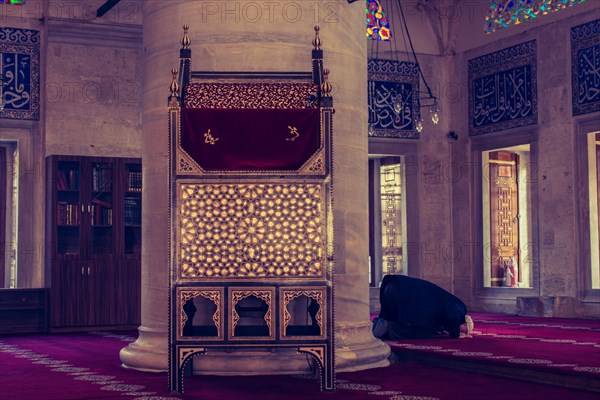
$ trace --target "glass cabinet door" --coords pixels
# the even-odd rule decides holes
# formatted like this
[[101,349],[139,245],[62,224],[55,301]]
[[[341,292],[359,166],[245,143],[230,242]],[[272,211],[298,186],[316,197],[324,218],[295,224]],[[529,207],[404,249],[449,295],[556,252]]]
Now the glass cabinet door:
[[113,178],[114,174],[112,162],[92,162],[90,185],[91,185],[91,198],[88,210],[90,218],[91,232],[91,246],[92,254],[113,254]]
[[56,246],[57,254],[78,254],[81,252],[80,245],[81,224],[82,220],[82,205],[80,189],[80,163],[76,161],[59,161],[57,167],[55,181],[55,186],[57,198],[56,207],[56,224],[57,234]]
[[140,163],[125,163],[125,187],[123,192],[124,200],[123,214],[124,230],[123,234],[124,242],[124,250],[125,254],[141,255],[141,222],[142,194],[142,172]]

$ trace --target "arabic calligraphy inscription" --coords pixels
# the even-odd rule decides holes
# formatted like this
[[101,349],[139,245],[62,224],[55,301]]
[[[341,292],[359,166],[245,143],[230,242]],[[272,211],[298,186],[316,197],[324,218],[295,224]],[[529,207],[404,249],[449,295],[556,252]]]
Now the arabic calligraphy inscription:
[[2,57],[1,68],[3,80],[2,94],[4,99],[4,106],[6,110],[15,109],[30,109],[31,74],[31,58],[29,54],[7,53],[2,53]]
[[472,82],[474,105],[472,120],[473,127],[479,127],[483,126],[530,116],[533,112],[532,105],[532,92],[531,65],[525,65],[480,78]]
[[372,81],[369,82],[369,98],[372,104],[369,113],[369,122],[377,129],[408,130],[412,130],[414,126],[414,122],[412,117],[413,107],[412,85],[407,83]]
[[572,69],[573,109],[573,115],[580,115],[600,110],[600,19],[571,28]]
[[2,28],[0,32],[0,75],[2,82],[0,89],[0,95],[3,101],[3,109],[0,113],[0,118],[13,119],[39,119],[39,31],[6,28]]
[[419,112],[418,108],[419,80],[416,64],[391,60],[370,59],[368,63],[368,71],[369,75],[368,88],[369,123],[372,127],[372,136],[381,137],[393,137],[418,139],[419,135],[416,129],[416,122]]
[[537,124],[537,80],[536,41],[533,40],[473,59],[469,60],[469,99],[470,135],[476,135],[533,124]]

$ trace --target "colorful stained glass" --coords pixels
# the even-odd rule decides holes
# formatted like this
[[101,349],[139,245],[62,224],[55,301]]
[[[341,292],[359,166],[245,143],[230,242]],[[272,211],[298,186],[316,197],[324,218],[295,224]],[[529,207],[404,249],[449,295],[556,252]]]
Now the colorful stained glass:
[[391,39],[392,35],[389,24],[389,20],[387,19],[386,14],[379,0],[367,0],[366,13],[366,18],[367,30],[366,35],[368,39],[389,41]]
[[579,3],[583,3],[586,0],[491,0],[490,8],[486,17],[484,31],[489,34],[496,31],[501,28],[519,24],[531,19],[557,11]]
[[25,0],[0,0],[0,4],[6,4],[21,5],[25,5]]

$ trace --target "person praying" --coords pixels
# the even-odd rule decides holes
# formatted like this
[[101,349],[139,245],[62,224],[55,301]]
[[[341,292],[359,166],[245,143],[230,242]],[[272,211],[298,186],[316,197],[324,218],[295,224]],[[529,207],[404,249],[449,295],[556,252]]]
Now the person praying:
[[385,275],[380,288],[380,297],[381,309],[378,318],[373,319],[373,332],[374,336],[381,339],[428,338],[447,335],[451,338],[468,337],[473,329],[473,321],[467,314],[467,307],[460,299],[442,288],[426,280],[400,275]]

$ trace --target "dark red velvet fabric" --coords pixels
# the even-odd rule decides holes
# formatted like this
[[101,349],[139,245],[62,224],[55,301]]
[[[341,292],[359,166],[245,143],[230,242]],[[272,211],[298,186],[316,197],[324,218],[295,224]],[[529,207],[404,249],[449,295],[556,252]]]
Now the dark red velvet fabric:
[[[320,121],[318,109],[210,109],[182,108],[181,146],[204,170],[245,171],[270,170],[297,170],[318,150],[321,144],[319,129]],[[206,136],[210,129],[210,137]]]

